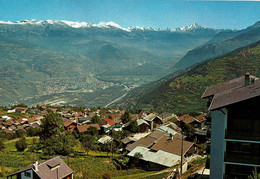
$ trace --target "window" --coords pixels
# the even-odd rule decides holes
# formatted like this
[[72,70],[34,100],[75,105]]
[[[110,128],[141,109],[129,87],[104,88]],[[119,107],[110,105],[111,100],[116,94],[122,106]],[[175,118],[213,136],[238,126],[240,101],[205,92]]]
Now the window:
[[31,173],[29,172],[25,172],[24,176],[25,175],[27,177],[31,177]]

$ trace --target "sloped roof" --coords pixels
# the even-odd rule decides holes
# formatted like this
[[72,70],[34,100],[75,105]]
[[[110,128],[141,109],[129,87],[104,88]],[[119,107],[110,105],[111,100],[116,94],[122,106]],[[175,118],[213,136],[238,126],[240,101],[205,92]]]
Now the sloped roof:
[[124,144],[126,144],[132,141],[137,141],[135,138],[131,137],[125,137],[125,138],[121,140]]
[[103,119],[111,126],[116,125],[114,124],[118,123],[108,118]]
[[149,126],[150,126],[147,121],[146,121],[142,119],[138,119],[137,121],[137,125],[140,126],[141,124],[145,124]]
[[[206,98],[212,96],[217,93],[231,89],[232,89],[244,86],[245,80],[245,76],[243,76],[238,78],[237,78],[221,83],[211,86],[207,88],[202,96],[202,98]],[[249,76],[250,82],[253,79],[258,80],[258,78],[254,76],[250,75]]]
[[211,104],[209,108],[209,110],[214,110],[225,107],[226,106],[239,102],[256,97],[260,96],[260,80],[258,80],[253,84],[251,84],[247,86],[243,86],[239,88],[235,88],[220,92],[214,95],[214,97]]
[[174,129],[171,128],[164,125],[160,126],[157,130],[159,130],[159,131],[174,135],[177,133]]
[[206,117],[206,113],[203,113],[195,117],[198,121],[202,122],[207,120]]
[[[42,162],[38,164],[38,170],[36,171],[33,165],[31,165],[15,172],[7,176],[13,176],[17,174],[31,169],[42,179],[60,179],[73,173],[73,172],[67,164],[58,156],[58,157],[53,158]],[[58,168],[53,168],[56,167]]]
[[146,147],[150,147],[161,138],[166,134],[166,133],[159,131],[155,131],[150,134],[144,137],[143,137],[135,142],[131,144],[127,145],[126,150],[131,151],[137,147],[138,146]]
[[97,124],[89,124],[85,125],[78,125],[77,128],[79,132],[85,132],[89,129],[88,128],[92,126],[93,127],[97,128],[97,130],[100,130],[100,126]]
[[179,163],[181,158],[180,156],[174,154],[159,150],[160,151],[154,152],[149,149],[144,147],[139,146],[137,147],[129,153],[126,155],[133,157],[134,157],[136,153],[140,153],[142,156],[141,160],[147,161],[162,165],[167,167],[171,167]]
[[196,121],[196,119],[188,114],[184,114],[186,115],[183,115],[177,118],[180,118],[178,119],[184,122],[185,124],[189,124],[195,121]]
[[74,122],[70,120],[66,120],[64,123],[64,127],[67,127],[73,123],[74,123]]
[[107,135],[105,135],[101,137],[98,141],[103,144],[109,142],[113,140],[113,138]]
[[[156,150],[156,151],[160,150],[171,153],[177,155],[181,156],[181,139],[179,134],[177,134],[173,136],[173,140],[171,137],[167,136],[162,137],[159,141],[154,144],[151,149]],[[183,155],[188,151],[193,144],[194,143],[190,142],[184,140],[183,143]]]

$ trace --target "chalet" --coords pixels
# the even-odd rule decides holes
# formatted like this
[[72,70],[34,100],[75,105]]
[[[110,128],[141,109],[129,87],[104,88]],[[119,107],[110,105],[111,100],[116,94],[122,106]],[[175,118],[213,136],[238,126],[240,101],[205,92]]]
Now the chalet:
[[68,120],[64,122],[64,128],[68,131],[73,131],[77,126],[77,124],[75,122]]
[[30,108],[26,107],[15,107],[15,112],[22,113],[24,113]]
[[142,119],[144,119],[144,120],[148,122],[150,126],[150,130],[153,130],[157,128],[162,124],[163,124],[162,119],[160,117],[153,113],[150,114]]
[[163,123],[170,121],[175,122],[176,121],[178,117],[174,114],[172,113],[164,112],[158,115],[158,117],[160,117],[162,119]]
[[148,122],[142,119],[138,119],[137,122],[138,127],[139,125],[139,132],[143,133],[144,132],[148,132],[150,128],[150,126]]
[[186,115],[183,115],[179,117],[178,118],[178,119],[186,124],[188,124],[194,127],[195,128],[199,128],[201,123],[200,121],[193,117],[188,114],[184,114]]
[[34,164],[17,171],[7,176],[7,179],[17,178],[22,179],[73,179],[73,172],[69,166],[68,166],[59,156],[39,163],[36,161]]

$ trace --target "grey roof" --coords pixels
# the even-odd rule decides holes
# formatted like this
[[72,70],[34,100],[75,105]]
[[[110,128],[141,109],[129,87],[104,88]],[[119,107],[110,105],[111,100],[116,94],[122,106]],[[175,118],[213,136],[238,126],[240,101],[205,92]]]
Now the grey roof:
[[34,166],[32,165],[25,168],[17,171],[7,176],[13,176],[17,174],[31,169],[42,179],[60,179],[73,173],[73,172],[67,164],[58,156],[57,157],[47,160],[38,164],[38,170],[35,170]]
[[175,135],[177,132],[173,129],[164,125],[161,126],[156,130],[170,134]]
[[144,123],[145,124],[149,126],[150,126],[147,121],[146,121],[142,119],[138,119],[137,122],[138,127],[139,126]]
[[165,152],[160,150],[155,152],[149,149],[144,147],[139,146],[137,147],[129,153],[126,155],[133,157],[134,157],[135,154],[138,153],[142,154],[142,156],[141,160],[147,161],[162,165],[167,167],[171,167],[179,163],[181,158],[180,156],[171,153]]
[[[206,98],[212,96],[217,93],[231,89],[238,88],[244,86],[245,80],[245,76],[241,76],[243,77],[236,78],[222,83],[217,84],[207,88],[202,96],[202,98]],[[254,76],[250,75],[249,77],[251,82],[253,78],[254,79],[257,81],[258,81],[258,78]]]
[[209,108],[209,110],[214,110],[225,107],[226,106],[239,102],[249,99],[259,96],[260,96],[260,80],[258,80],[253,84],[249,84],[251,85],[241,87],[239,88],[231,89],[215,94],[211,104]]
[[152,113],[147,116],[143,118],[145,120],[150,122],[154,120],[156,117],[162,121],[162,119],[160,117],[153,113]]

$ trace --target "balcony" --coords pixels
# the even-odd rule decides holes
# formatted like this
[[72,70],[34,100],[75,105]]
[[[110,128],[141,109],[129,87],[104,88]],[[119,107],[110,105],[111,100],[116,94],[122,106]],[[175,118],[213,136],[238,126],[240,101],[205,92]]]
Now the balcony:
[[236,131],[226,130],[225,133],[225,139],[243,140],[252,141],[259,141],[260,143],[260,133],[246,132],[240,131]]
[[225,152],[224,156],[224,160],[225,162],[229,162],[245,164],[260,165],[260,156],[254,156],[251,154],[250,153],[248,154],[240,152],[236,152],[228,151],[226,152]]

